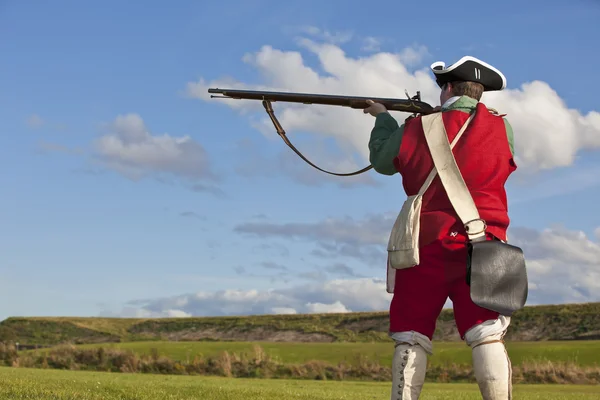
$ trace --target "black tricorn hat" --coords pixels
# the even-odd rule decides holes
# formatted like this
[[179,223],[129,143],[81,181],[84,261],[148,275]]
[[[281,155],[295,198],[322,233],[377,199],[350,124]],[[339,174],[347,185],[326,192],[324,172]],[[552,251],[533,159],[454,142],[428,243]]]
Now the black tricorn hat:
[[446,68],[444,62],[440,61],[434,63],[430,66],[436,78],[436,81],[440,88],[443,87],[445,83],[455,81],[468,81],[480,83],[484,86],[484,91],[499,91],[505,89],[506,85],[506,78],[499,70],[488,64],[472,56],[463,56],[460,60]]

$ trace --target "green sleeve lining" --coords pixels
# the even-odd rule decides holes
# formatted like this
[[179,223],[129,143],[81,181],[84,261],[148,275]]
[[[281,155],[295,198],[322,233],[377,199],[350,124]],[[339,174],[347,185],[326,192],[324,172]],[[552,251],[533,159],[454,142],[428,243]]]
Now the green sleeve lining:
[[374,128],[372,129],[369,144],[370,155],[369,160],[375,171],[384,175],[394,175],[397,171],[394,166],[393,161],[398,154],[405,125],[399,126],[396,120],[388,113],[381,113],[377,115]]
[[510,124],[506,118],[503,118],[505,125],[508,140],[512,156],[514,157],[514,134],[512,128]]

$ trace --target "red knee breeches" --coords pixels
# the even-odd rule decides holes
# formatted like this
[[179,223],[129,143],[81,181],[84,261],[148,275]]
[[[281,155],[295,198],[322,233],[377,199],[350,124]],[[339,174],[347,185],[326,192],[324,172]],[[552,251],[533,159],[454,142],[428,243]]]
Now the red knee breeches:
[[390,308],[390,332],[416,331],[427,336],[431,340],[435,330],[437,319],[447,299],[451,299],[453,306],[456,323],[461,339],[469,328],[486,320],[498,318],[498,313],[480,307],[473,303],[470,297],[469,287],[466,283],[466,264],[467,250],[466,243],[459,238],[449,237],[432,243],[420,249],[420,265],[410,268],[396,271],[396,276],[394,293]]

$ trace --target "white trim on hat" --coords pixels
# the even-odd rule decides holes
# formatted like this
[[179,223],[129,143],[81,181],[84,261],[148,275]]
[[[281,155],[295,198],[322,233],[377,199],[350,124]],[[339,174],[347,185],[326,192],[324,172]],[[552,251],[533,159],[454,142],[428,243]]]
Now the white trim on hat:
[[[501,77],[502,81],[502,86],[500,90],[506,89],[506,79],[504,75],[498,69],[483,61],[472,56],[464,56],[454,64],[447,68],[445,68],[445,63],[442,61],[434,62],[430,67],[432,71],[435,75],[442,75],[453,70],[461,65],[467,61],[473,61],[482,65],[497,73]],[[434,69],[436,67],[443,67],[439,70]]]

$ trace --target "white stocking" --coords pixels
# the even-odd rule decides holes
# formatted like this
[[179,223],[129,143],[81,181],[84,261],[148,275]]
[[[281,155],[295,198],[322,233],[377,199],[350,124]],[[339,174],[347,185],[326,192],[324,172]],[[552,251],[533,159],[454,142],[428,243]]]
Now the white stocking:
[[472,352],[474,373],[482,395],[484,400],[512,400],[512,369],[510,360],[502,342],[491,342],[482,344],[475,347]]
[[504,344],[502,340],[506,332],[510,319],[501,316],[498,320],[488,321],[471,329],[465,336],[468,345],[472,347],[472,356],[474,373],[483,398],[483,400],[512,400],[512,366]]
[[[392,381],[391,400],[418,400],[425,380],[428,352],[430,355],[431,349],[431,343],[428,338],[415,332],[402,332],[391,335],[396,341],[392,364]],[[405,340],[398,340],[403,337]]]

